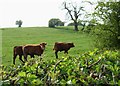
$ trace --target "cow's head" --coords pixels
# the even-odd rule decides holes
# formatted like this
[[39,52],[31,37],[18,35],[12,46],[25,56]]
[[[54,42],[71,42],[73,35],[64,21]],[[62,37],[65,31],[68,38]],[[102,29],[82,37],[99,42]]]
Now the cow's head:
[[43,45],[47,45],[47,43],[45,41],[44,43],[40,43]]
[[74,43],[68,43],[70,47],[75,47]]
[[45,49],[45,45],[47,45],[47,43],[43,42],[45,43],[41,43],[40,46],[44,49]]

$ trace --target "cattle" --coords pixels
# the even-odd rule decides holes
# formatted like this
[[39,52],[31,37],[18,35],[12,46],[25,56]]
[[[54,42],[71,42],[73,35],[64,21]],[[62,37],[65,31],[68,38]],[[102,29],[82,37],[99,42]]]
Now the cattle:
[[[19,59],[24,63],[23,59],[22,61],[23,52],[22,47],[24,46],[15,46],[13,49],[13,64],[15,64],[15,60],[18,55],[19,55]],[[32,56],[34,59],[34,55],[30,55],[32,59]]]
[[22,47],[23,52],[24,56],[24,61],[27,61],[27,55],[30,55],[35,56],[33,55],[41,56],[43,53],[45,49],[45,45],[47,45],[47,43],[42,43],[40,44],[29,44]]
[[60,51],[65,51],[63,52],[68,54],[68,50],[73,47],[75,47],[73,43],[69,43],[59,42],[55,42],[53,50],[55,50],[55,55],[57,59],[58,57],[58,53],[57,55],[58,51],[62,52]]

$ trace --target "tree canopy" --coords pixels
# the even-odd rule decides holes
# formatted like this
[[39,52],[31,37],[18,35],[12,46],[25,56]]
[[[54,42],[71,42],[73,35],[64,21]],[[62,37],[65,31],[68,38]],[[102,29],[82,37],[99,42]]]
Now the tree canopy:
[[22,27],[21,26],[23,22],[22,20],[17,20],[16,23],[17,26],[18,24],[18,27]]
[[98,42],[102,43],[104,47],[120,47],[120,1],[118,2],[98,2],[98,4],[95,9],[95,12],[93,13],[94,17],[94,20],[96,20],[95,24],[96,23],[98,27],[94,28],[97,30],[95,30],[98,34],[99,39]]
[[63,23],[60,19],[56,18],[53,18],[49,20],[49,25],[47,26],[55,28],[53,27],[57,26],[64,26],[64,21]]

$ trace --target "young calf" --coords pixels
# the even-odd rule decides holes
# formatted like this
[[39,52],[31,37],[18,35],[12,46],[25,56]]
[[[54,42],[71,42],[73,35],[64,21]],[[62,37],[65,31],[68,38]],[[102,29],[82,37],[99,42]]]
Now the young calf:
[[[13,49],[13,64],[15,64],[15,60],[17,56],[18,55],[19,55],[19,59],[24,63],[23,59],[22,61],[23,52],[22,47],[24,46],[15,46]],[[30,55],[32,59],[32,56],[34,59],[34,55]]]
[[62,52],[60,51],[65,51],[63,52],[68,54],[68,50],[73,47],[75,47],[73,43],[69,43],[59,42],[55,42],[55,44],[53,50],[55,50],[55,55],[57,59],[58,57],[58,53],[57,55],[58,51]]
[[45,49],[45,45],[48,43],[42,43],[40,44],[29,44],[22,47],[24,56],[24,60],[27,61],[27,55],[32,55],[32,56],[36,55],[41,56],[43,53]]

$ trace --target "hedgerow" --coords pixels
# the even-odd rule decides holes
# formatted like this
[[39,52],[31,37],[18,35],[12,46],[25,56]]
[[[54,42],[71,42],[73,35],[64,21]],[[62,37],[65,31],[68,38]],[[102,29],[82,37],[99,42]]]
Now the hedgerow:
[[17,66],[16,65],[4,66],[2,64],[1,68],[2,70],[0,74],[1,74],[2,78],[2,85],[4,86],[7,84],[14,86],[15,85],[23,85],[27,86],[32,85],[43,85],[41,84],[47,85],[51,85],[58,84],[56,85],[66,84],[70,84],[77,85],[75,84],[82,85],[99,85],[103,84],[116,85],[120,85],[120,53],[116,50],[101,50],[95,49],[94,51],[90,51],[80,55],[80,56],[77,57],[71,56],[62,57],[59,59],[47,61],[41,60],[41,61],[37,58],[31,59],[23,65],[24,64],[21,64]]

